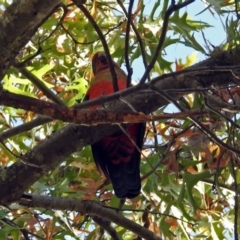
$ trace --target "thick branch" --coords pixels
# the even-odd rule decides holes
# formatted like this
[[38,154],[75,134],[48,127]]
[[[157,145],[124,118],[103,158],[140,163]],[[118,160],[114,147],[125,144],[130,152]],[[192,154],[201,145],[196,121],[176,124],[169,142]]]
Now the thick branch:
[[97,202],[93,201],[82,200],[70,198],[65,198],[65,199],[57,197],[38,196],[32,195],[25,195],[20,199],[19,203],[26,206],[31,207],[39,207],[47,209],[51,209],[66,210],[81,212],[83,214],[88,214],[94,216],[98,216],[102,218],[104,215],[104,218],[133,232],[145,239],[160,240],[162,239],[158,237],[152,232],[138,224],[120,215],[115,211],[108,208],[105,208]]
[[[142,113],[135,112],[129,111],[111,111],[102,109],[98,110],[80,110],[76,108],[68,108],[64,106],[41,100],[8,92],[9,91],[2,90],[0,93],[0,104],[16,108],[20,108],[31,111],[55,119],[61,120],[67,122],[79,124],[84,125],[93,125],[111,123],[133,123],[167,119],[174,118],[185,118],[191,115],[202,115],[206,113],[202,111],[192,111],[181,113],[170,114],[150,115],[146,115]],[[152,93],[154,92],[150,92],[145,95],[157,96],[159,95]],[[140,92],[139,94],[141,95],[145,94]]]
[[0,63],[0,80],[1,80],[9,67],[10,67],[21,48],[25,46],[45,20],[50,16],[61,3],[61,1],[59,0],[44,1],[40,0],[26,0],[24,1],[14,0],[12,4],[9,6],[0,19],[0,50],[1,54]]

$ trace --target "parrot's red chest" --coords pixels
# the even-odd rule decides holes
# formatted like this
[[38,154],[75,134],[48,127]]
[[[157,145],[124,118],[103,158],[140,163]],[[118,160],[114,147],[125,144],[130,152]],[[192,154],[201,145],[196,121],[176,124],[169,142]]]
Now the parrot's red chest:
[[[86,94],[87,95],[89,100],[91,100],[95,98],[99,97],[103,95],[108,95],[114,93],[113,86],[112,82],[108,80],[106,80],[102,79],[104,80],[99,80],[94,82],[89,89]],[[126,88],[126,81],[124,80],[118,80],[118,84],[119,90],[122,90]]]

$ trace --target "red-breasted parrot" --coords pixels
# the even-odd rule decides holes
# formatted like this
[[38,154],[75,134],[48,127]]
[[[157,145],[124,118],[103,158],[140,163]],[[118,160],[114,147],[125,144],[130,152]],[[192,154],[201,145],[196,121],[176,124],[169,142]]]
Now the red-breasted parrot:
[[[145,129],[145,123],[136,123],[127,127],[126,130],[129,136],[128,136],[121,130],[111,135],[110,135],[91,145],[94,160],[99,170],[101,169],[105,175],[112,183],[115,193],[118,198],[133,198],[139,195],[141,187],[140,170],[140,163],[141,153],[138,151],[142,149]],[[114,93],[111,74],[105,53],[101,52],[97,52],[92,59],[92,66],[94,77],[94,79],[86,94],[86,99],[90,100],[98,97],[102,95],[108,95]],[[127,77],[124,71],[113,61],[118,81],[118,85],[119,91],[125,89],[127,84]],[[131,142],[134,141],[135,145]],[[135,147],[138,146],[138,149]]]

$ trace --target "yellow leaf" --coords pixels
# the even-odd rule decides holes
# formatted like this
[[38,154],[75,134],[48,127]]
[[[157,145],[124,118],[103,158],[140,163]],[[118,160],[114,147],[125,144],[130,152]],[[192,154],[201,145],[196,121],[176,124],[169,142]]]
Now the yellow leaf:
[[197,52],[193,52],[191,55],[186,57],[186,63],[184,67],[185,67],[185,68],[190,66],[197,62],[198,58],[197,60]]
[[91,10],[90,13],[93,18],[95,18],[97,13],[97,4],[96,0],[93,0],[93,5]]
[[175,62],[176,66],[176,70],[178,71],[188,67],[192,65],[197,62],[198,58],[197,60],[197,52],[193,52],[192,54],[186,57],[186,63],[183,63],[182,59],[176,60]]

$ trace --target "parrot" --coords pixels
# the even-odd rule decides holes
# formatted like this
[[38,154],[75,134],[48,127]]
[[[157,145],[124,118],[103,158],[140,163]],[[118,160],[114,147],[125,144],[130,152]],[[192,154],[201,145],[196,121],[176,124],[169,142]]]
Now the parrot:
[[[140,167],[141,152],[143,144],[145,129],[145,123],[133,123],[125,128],[125,134],[121,129],[117,132],[106,137],[92,144],[91,147],[94,160],[98,170],[103,172],[107,179],[111,181],[116,196],[121,199],[129,198],[130,199],[139,195],[141,190]],[[108,95],[114,93],[112,78],[108,61],[104,52],[96,52],[92,59],[92,69],[94,76],[94,78],[91,85],[87,91],[85,98],[89,101],[102,95]],[[127,74],[118,66],[116,62],[112,60],[113,65],[117,76],[118,87],[119,91],[125,89],[127,86]]]

